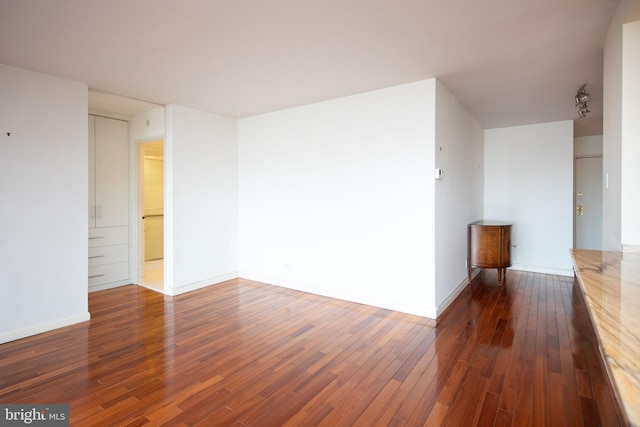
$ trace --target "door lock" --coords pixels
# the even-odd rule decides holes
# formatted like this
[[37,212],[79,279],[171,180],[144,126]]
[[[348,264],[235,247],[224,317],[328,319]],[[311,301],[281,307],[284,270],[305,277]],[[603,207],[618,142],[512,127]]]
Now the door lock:
[[583,215],[584,213],[584,209],[582,205],[577,205],[576,210],[576,214],[579,215]]

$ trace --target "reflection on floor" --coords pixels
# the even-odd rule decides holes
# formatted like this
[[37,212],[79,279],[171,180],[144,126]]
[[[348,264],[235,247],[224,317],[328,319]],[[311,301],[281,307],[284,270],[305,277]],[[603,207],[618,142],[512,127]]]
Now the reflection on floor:
[[148,288],[162,292],[164,291],[163,278],[164,274],[163,267],[163,259],[148,261],[144,263],[144,279],[142,285]]

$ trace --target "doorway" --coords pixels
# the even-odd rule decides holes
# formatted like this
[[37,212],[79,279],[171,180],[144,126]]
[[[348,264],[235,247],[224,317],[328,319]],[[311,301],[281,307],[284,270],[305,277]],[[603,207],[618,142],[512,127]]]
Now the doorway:
[[141,225],[140,229],[142,233],[141,243],[142,253],[141,259],[142,285],[149,288],[163,292],[164,288],[164,140],[155,140],[140,144],[141,170],[140,202],[141,208]]
[[584,249],[601,250],[602,246],[602,207],[603,185],[602,180],[603,168],[602,164],[603,160],[602,156],[595,156],[591,157],[577,157],[575,160],[575,176],[574,245],[575,249]]

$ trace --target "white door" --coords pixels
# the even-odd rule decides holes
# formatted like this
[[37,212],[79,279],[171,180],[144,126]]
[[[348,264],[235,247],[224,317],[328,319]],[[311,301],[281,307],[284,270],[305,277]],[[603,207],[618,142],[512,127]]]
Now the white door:
[[580,249],[586,249],[601,250],[602,246],[602,173],[603,169],[602,164],[602,157],[589,157],[587,158],[577,158],[575,162],[575,208],[574,212],[575,218],[575,248]]

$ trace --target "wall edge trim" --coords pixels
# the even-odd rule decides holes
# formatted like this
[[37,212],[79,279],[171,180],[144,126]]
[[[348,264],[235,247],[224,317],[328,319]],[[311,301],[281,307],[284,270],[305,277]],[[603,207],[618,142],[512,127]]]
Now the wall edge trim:
[[0,344],[9,342],[36,335],[50,331],[90,320],[90,314],[88,311],[84,313],[59,319],[30,326],[29,327],[7,332],[0,334]]

